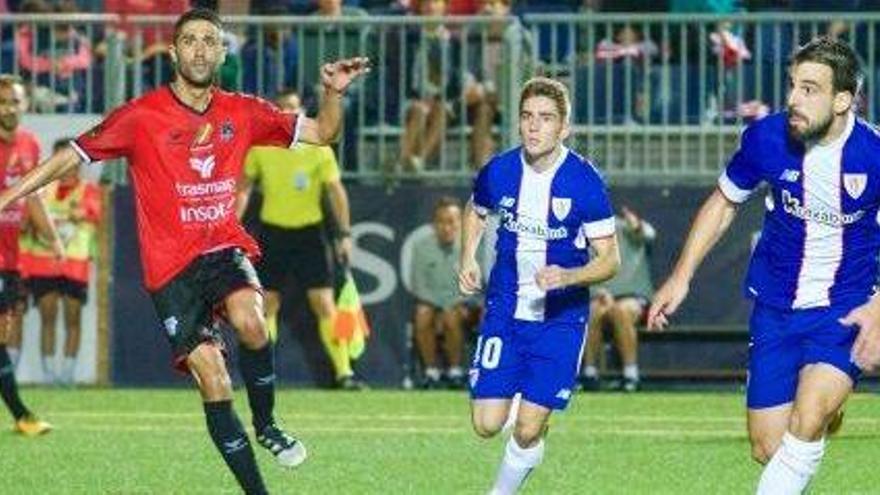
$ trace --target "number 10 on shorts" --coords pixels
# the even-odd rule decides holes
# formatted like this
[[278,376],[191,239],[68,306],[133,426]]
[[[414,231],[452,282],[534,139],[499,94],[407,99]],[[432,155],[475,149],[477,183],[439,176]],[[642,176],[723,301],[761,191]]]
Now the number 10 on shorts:
[[479,336],[473,362],[474,367],[478,366],[484,369],[495,369],[500,362],[503,343],[502,339],[498,336],[494,336],[486,338]]

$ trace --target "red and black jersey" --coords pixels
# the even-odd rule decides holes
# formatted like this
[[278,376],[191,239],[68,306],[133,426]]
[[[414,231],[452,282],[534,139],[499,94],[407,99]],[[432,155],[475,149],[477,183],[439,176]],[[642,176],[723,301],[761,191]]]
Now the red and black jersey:
[[[10,142],[0,138],[0,175],[3,179],[3,189],[8,188],[17,182],[28,171],[38,164],[40,156],[40,147],[35,135],[26,130],[19,128],[14,134]],[[19,271],[19,238],[21,227],[25,214],[25,200],[23,197],[0,212],[0,271]]]
[[233,245],[244,248],[252,258],[259,255],[258,246],[237,221],[235,211],[236,183],[241,174],[247,151],[252,145],[292,146],[296,141],[299,118],[257,97],[214,89],[208,109],[201,113],[184,104],[167,85],[115,109],[104,121],[75,139],[72,144],[84,161],[90,162],[123,157],[128,159],[135,194],[139,241],[147,289],[153,291],[164,285],[199,255]]

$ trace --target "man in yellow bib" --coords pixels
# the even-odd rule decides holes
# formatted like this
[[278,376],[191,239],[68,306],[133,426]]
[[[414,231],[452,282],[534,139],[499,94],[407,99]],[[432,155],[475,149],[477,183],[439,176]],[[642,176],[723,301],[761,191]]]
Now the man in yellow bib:
[[[354,377],[347,345],[333,337],[336,306],[334,299],[331,255],[323,226],[322,193],[327,192],[340,235],[335,244],[336,255],[341,262],[348,263],[352,249],[348,197],[340,177],[340,172],[332,148],[301,143],[290,149],[258,146],[251,148],[246,158],[244,181],[240,181],[238,208],[239,218],[243,215],[252,185],[258,182],[262,187],[263,201],[259,216],[261,224],[258,238],[264,255],[256,267],[266,292],[266,327],[272,341],[277,338],[278,318],[283,292],[293,279],[305,289],[309,306],[318,321],[321,340],[334,368],[337,388],[355,390],[364,389],[364,384]],[[294,91],[286,91],[279,95],[276,102],[284,110],[295,112],[300,111],[300,98]]]

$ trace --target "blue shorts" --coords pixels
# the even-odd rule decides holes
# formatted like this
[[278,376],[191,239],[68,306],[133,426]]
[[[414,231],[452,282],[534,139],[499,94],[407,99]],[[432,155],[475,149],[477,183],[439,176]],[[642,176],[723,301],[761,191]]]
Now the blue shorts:
[[795,399],[800,368],[813,363],[825,363],[831,365],[845,373],[856,383],[861,373],[859,369],[851,360],[851,350],[858,332],[857,327],[844,326],[837,321],[853,309],[849,307],[816,308],[801,310],[782,310],[756,302],[750,320],[749,361],[747,389],[747,406],[751,409],[767,408],[791,402]]
[[560,410],[565,409],[572,395],[585,341],[586,329],[584,323],[570,322],[544,323],[494,317],[490,313],[483,322],[470,371],[470,387],[472,399],[511,398],[517,393],[521,393],[524,400],[552,409]]

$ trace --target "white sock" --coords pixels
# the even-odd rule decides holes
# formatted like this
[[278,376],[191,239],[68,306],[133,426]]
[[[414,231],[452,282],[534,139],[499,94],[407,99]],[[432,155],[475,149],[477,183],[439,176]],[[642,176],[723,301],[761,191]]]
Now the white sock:
[[55,356],[47,356],[45,355],[41,357],[41,361],[44,379],[46,383],[52,383],[56,380],[55,367]]
[[788,432],[783,435],[782,444],[765,467],[760,479],[757,490],[757,495],[797,495],[803,493],[817,469],[824,454],[824,438],[813,442],[798,439]]
[[631,380],[638,381],[639,379],[639,370],[637,364],[630,364],[624,366],[623,370],[623,374],[624,378]]
[[462,378],[460,377],[464,376],[464,373],[463,368],[459,366],[453,366],[455,367],[450,367],[447,371],[447,376],[452,379]]
[[512,436],[507,443],[504,457],[498,471],[498,474],[490,495],[504,495],[515,494],[519,489],[533,469],[541,463],[544,452],[544,443],[542,438],[534,447],[525,449],[519,446]]
[[598,376],[598,369],[593,365],[588,365],[583,368],[583,375],[588,378],[597,378]]
[[73,384],[75,379],[76,357],[74,356],[65,356],[62,368],[62,379],[64,383],[69,384]]
[[439,369],[435,367],[427,367],[424,371],[425,376],[429,379],[435,381],[440,379],[441,375]]
[[15,348],[7,347],[7,351],[14,370],[18,365],[21,356],[19,348]]

